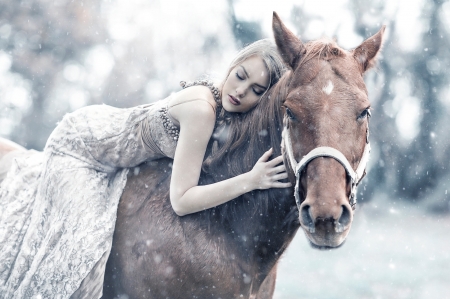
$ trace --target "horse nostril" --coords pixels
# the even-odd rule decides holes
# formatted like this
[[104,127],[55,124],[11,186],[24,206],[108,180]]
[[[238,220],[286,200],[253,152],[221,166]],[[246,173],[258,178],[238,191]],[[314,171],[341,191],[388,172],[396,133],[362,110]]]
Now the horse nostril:
[[346,205],[342,205],[342,212],[340,217],[335,223],[335,231],[338,233],[342,233],[346,227],[350,224],[351,220],[351,213]]
[[311,233],[315,233],[315,225],[313,220],[310,214],[310,206],[308,205],[304,205],[301,209],[301,219],[303,223],[304,226],[306,226],[305,228]]

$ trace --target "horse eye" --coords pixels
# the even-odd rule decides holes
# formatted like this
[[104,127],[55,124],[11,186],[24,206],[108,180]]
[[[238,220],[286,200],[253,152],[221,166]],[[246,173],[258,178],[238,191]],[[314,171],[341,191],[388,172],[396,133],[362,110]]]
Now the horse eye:
[[294,120],[295,120],[295,117],[290,109],[286,107],[286,113],[289,118],[289,119]]
[[370,108],[365,109],[363,112],[362,112],[358,118],[358,119],[362,119],[366,117],[370,117],[371,115]]

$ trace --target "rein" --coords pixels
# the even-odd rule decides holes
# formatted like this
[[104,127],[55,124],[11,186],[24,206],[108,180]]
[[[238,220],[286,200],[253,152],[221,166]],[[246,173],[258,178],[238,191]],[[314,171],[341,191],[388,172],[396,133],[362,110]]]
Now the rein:
[[369,132],[367,128],[366,142],[362,156],[356,171],[352,167],[346,157],[338,150],[334,148],[325,146],[313,149],[298,162],[297,161],[294,156],[292,146],[289,130],[285,125],[282,134],[282,146],[287,154],[290,165],[295,174],[296,179],[295,190],[295,198],[297,206],[300,210],[300,203],[299,187],[301,172],[307,165],[310,162],[316,158],[321,157],[331,157],[338,161],[344,168],[347,174],[351,179],[351,192],[349,198],[349,203],[354,211],[356,207],[356,203],[357,187],[364,176],[367,164],[370,154],[370,143],[368,139]]

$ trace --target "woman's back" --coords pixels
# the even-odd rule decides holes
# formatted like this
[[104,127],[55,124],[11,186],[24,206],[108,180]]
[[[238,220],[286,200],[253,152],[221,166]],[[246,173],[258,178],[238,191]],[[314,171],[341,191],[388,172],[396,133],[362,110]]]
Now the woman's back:
[[[291,184],[277,181],[287,176],[280,156],[268,162],[272,150],[267,151],[258,161],[251,171],[213,184],[199,186],[198,182],[206,148],[214,128],[219,105],[229,113],[246,113],[258,104],[260,97],[276,80],[281,61],[272,72],[262,55],[267,52],[267,43],[260,43],[259,47],[252,47],[252,51],[243,51],[232,66],[221,88],[222,95],[213,85],[202,81],[195,83],[203,85],[185,89],[159,102],[126,109],[120,109],[104,105],[85,107],[65,116],[50,136],[43,153],[36,159],[16,164],[3,182],[0,189],[0,261],[0,297],[5,298],[33,297],[39,294],[47,298],[68,297],[76,291],[80,292],[80,284],[94,268],[103,272],[105,257],[109,255],[119,199],[125,185],[129,168],[137,166],[143,162],[164,157],[173,158],[170,193],[173,210],[179,215],[190,214],[222,204],[252,190],[276,187],[283,188]],[[88,283],[94,286],[101,285],[104,276],[100,275]],[[91,297],[99,297],[99,293],[90,293]],[[33,167],[27,167],[27,162],[34,162]]]
[[[182,98],[176,94],[155,103],[126,109],[120,109],[105,105],[88,106],[66,115],[49,138],[43,153],[30,154],[16,162],[0,188],[2,201],[0,205],[2,226],[0,244],[2,265],[0,269],[0,294],[2,298],[20,297],[24,294],[45,294],[44,297],[55,298],[63,294],[70,294],[76,290],[93,265],[98,261],[97,268],[104,269],[106,259],[99,259],[109,255],[118,202],[124,188],[129,167],[137,166],[143,162],[164,157],[174,158],[177,141],[166,128],[164,114],[170,103],[175,108],[190,100],[185,97],[198,92],[205,97],[212,93],[205,87],[194,87],[181,91]],[[99,282],[94,280],[84,287],[102,284],[102,275]],[[78,240],[79,245],[72,249],[70,240]],[[65,277],[68,284],[61,283],[60,277]],[[212,111],[210,103],[198,101],[207,106]]]

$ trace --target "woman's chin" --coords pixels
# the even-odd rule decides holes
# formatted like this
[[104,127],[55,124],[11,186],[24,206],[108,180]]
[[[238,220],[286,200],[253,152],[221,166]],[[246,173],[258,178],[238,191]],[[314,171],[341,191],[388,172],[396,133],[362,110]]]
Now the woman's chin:
[[227,112],[231,113],[240,112],[238,111],[237,111],[236,107],[230,103],[225,102],[228,100],[224,100],[222,103],[222,108]]

